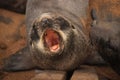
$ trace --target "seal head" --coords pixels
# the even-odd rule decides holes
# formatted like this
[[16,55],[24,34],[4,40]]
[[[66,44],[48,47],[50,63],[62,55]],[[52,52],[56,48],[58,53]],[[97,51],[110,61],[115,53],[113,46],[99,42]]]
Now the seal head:
[[68,20],[67,21],[64,17],[50,14],[51,13],[44,13],[41,17],[34,22],[32,31],[31,36],[32,43],[32,47],[35,48],[42,53],[48,55],[52,55],[61,54],[63,52],[64,48],[67,43],[66,40],[67,42],[67,34],[69,34],[73,28],[73,27]]

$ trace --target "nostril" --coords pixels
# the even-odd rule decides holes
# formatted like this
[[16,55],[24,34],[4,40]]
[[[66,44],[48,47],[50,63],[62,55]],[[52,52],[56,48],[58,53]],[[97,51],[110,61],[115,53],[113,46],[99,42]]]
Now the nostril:
[[44,23],[49,23],[49,22],[47,18],[46,18],[42,20]]
[[50,27],[52,25],[53,21],[51,19],[45,18],[40,22],[42,22],[42,26],[45,27]]

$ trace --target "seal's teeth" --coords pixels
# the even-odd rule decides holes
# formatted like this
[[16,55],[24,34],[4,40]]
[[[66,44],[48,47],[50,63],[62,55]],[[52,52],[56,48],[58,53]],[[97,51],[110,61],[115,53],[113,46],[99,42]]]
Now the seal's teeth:
[[53,50],[56,50],[59,46],[60,45],[55,45],[51,47]]
[[58,43],[57,45],[55,45],[51,47],[50,46],[50,51],[53,52],[57,52],[58,51],[60,47]]

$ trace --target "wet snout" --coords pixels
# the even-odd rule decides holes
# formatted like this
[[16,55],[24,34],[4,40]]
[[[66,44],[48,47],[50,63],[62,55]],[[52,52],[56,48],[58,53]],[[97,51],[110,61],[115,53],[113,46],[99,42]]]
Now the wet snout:
[[53,20],[48,18],[45,18],[41,20],[41,26],[45,28],[46,27],[51,28],[53,23]]

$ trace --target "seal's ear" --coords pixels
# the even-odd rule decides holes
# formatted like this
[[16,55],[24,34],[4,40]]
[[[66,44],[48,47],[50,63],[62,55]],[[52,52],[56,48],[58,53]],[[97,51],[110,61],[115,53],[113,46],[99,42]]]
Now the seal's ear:
[[96,25],[97,24],[97,20],[98,20],[97,14],[95,9],[92,9],[91,12],[91,16],[92,20],[93,20],[91,25],[92,27]]
[[13,55],[8,58],[4,60],[4,65],[3,70],[8,71],[15,71],[26,70],[34,68],[35,66],[31,58],[29,49],[26,47],[24,48]]
[[91,12],[91,17],[93,20],[97,20],[98,18],[97,19],[97,14],[95,9],[92,9]]

